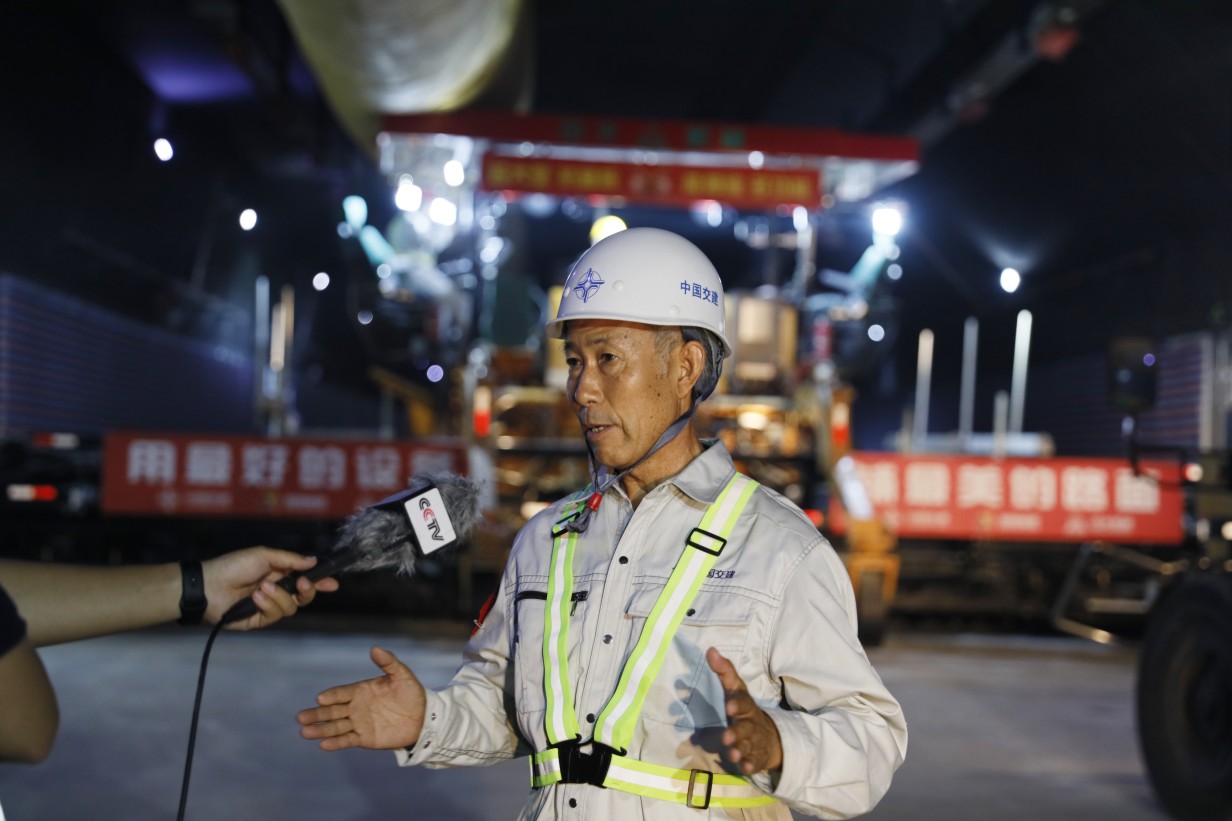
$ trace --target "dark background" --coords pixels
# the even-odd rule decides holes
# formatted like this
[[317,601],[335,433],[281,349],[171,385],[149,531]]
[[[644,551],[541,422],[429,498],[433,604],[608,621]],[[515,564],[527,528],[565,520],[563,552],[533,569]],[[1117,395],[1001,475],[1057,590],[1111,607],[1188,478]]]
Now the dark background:
[[[541,2],[523,6],[521,98],[530,112],[811,126],[917,138],[921,146],[920,171],[883,192],[907,205],[899,281],[881,283],[879,294],[896,309],[893,333],[875,363],[853,377],[879,436],[893,428],[913,389],[917,334],[926,327],[936,331],[938,380],[956,379],[964,318],[980,319],[980,371],[990,388],[1007,380],[1017,311],[1033,312],[1032,367],[1081,355],[1100,356],[1121,335],[1168,336],[1227,325],[1232,293],[1229,259],[1232,5],[1217,2],[942,0],[791,0],[783,2]],[[17,1],[0,9],[0,268],[177,334],[243,349],[251,333],[252,283],[257,272],[306,294],[296,361],[305,397],[313,385],[361,399],[376,393],[365,366],[375,360],[342,286],[313,296],[307,281],[324,269],[340,284],[372,274],[356,245],[337,236],[342,196],[365,195],[375,224],[394,215],[390,186],[376,167],[372,145],[360,145],[338,125],[277,4],[266,0]],[[544,286],[560,281],[564,267],[585,244],[590,221],[560,213],[520,219],[520,266]],[[766,266],[725,227],[710,233],[680,212],[630,211],[629,224],[656,224],[688,232],[715,258],[730,290],[764,284]],[[833,209],[819,217],[818,265],[847,271],[868,241],[864,204]],[[325,403],[305,424],[325,428],[357,424],[353,403]],[[1004,265],[1022,271],[1023,287],[1007,295],[996,284]],[[159,133],[174,139],[176,158],[160,164],[150,146]],[[259,230],[244,234],[233,217],[244,206],[260,212]],[[496,90],[475,106],[512,109],[514,95]],[[976,428],[989,429],[991,409],[982,402]],[[1047,34],[1060,31],[1066,45],[1049,50]],[[416,367],[395,363],[409,380],[421,378]]]

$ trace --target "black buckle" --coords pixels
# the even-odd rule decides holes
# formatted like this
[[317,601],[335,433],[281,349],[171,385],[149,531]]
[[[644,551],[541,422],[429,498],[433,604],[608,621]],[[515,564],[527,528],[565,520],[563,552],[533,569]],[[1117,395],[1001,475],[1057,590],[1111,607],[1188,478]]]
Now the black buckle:
[[[710,805],[714,774],[705,770],[693,769],[690,774],[688,789],[685,805],[690,808],[701,809],[707,809]],[[697,779],[699,775],[705,775],[707,778],[705,789],[704,803],[698,804],[694,804],[694,793]]]
[[[687,545],[703,551],[715,556],[719,556],[727,542],[727,539],[698,527],[692,530],[687,540]],[[718,549],[712,549],[694,540],[695,534],[702,534],[718,542],[719,544]]]
[[562,534],[571,530],[570,526],[581,514],[583,508],[579,508],[571,514],[560,519],[553,525],[552,536],[554,539]]
[[609,769],[613,752],[612,748],[599,744],[592,744],[592,753],[588,755],[581,753],[581,745],[576,742],[567,742],[558,747],[560,765],[563,783],[589,784],[594,786],[601,787]]

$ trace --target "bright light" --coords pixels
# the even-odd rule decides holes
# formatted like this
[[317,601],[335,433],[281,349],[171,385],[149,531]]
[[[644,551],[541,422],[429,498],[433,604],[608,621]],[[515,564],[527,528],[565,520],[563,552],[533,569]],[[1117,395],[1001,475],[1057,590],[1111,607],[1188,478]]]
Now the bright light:
[[254,209],[249,208],[242,211],[239,217],[239,224],[243,231],[249,231],[253,229],[257,222],[257,214]]
[[454,158],[445,163],[443,171],[445,181],[448,185],[455,186],[461,186],[465,180],[465,169],[462,163]]
[[1008,293],[1013,293],[1018,289],[1021,283],[1021,276],[1018,271],[1012,268],[1004,268],[1000,275],[1000,284],[1003,290]]
[[1143,364],[1147,367],[1151,367],[1156,363],[1156,358],[1153,353],[1148,353],[1143,356]]
[[357,321],[362,325],[369,325],[373,320],[373,315],[371,311],[367,310],[360,310],[357,315]]
[[628,225],[619,217],[611,214],[602,216],[595,220],[590,231],[590,239],[592,244],[596,243],[605,238],[626,229]]
[[883,340],[885,336],[885,330],[880,324],[871,324],[867,330],[867,334],[870,339],[875,342],[879,342]]
[[765,160],[764,154],[760,151],[751,151],[748,157],[749,166],[753,169],[759,169],[763,167]]
[[423,190],[413,182],[409,175],[402,175],[395,193],[395,203],[398,208],[404,211],[411,212],[417,211],[421,206],[423,198]]
[[1204,475],[1204,471],[1201,464],[1192,462],[1184,465],[1182,471],[1183,479],[1188,482],[1193,483],[1198,483],[1202,481]]
[[390,277],[392,273],[392,267],[387,263],[381,263],[376,267],[376,272],[379,278],[386,279]]
[[881,206],[874,209],[871,218],[872,229],[876,234],[893,237],[901,231],[903,224],[903,216],[899,209],[891,206]]
[[439,197],[435,197],[430,203],[428,209],[428,214],[431,220],[443,226],[451,226],[455,224],[457,219],[457,206],[449,200]]
[[328,287],[330,280],[328,273],[324,272],[319,272],[313,277],[312,284],[315,290],[322,291]]
[[1221,527],[1221,536],[1226,541],[1232,542],[1232,521],[1226,521]]
[[165,162],[171,160],[174,155],[174,151],[170,142],[164,138],[157,138],[154,143],[154,151],[159,160]]
[[888,278],[895,281],[899,280],[903,273],[901,265],[894,263],[886,267],[886,273]]
[[505,247],[505,240],[497,236],[491,236],[485,240],[479,252],[480,261],[486,264],[494,264],[500,256]]
[[343,199],[342,205],[347,224],[356,230],[363,227],[366,222],[368,214],[368,209],[367,204],[363,197],[356,195],[349,195]]
[[430,382],[436,383],[441,381],[444,375],[444,371],[442,367],[434,364],[429,367],[426,372],[426,376]]

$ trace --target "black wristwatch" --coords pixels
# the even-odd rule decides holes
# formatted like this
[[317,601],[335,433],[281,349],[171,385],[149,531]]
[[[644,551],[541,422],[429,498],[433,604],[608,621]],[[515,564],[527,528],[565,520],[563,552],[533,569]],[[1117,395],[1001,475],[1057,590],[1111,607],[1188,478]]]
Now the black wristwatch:
[[192,560],[180,561],[182,580],[182,595],[180,601],[181,618],[177,622],[182,625],[196,625],[202,622],[208,604],[205,591],[203,571],[200,561]]

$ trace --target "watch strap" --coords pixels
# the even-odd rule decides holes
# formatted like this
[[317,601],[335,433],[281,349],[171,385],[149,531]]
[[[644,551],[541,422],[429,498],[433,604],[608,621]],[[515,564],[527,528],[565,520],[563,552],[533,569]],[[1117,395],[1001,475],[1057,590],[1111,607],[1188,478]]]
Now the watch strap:
[[180,601],[181,618],[177,622],[182,625],[196,625],[202,622],[208,603],[205,591],[203,570],[201,562],[196,560],[186,560],[180,562],[182,581],[182,593]]

